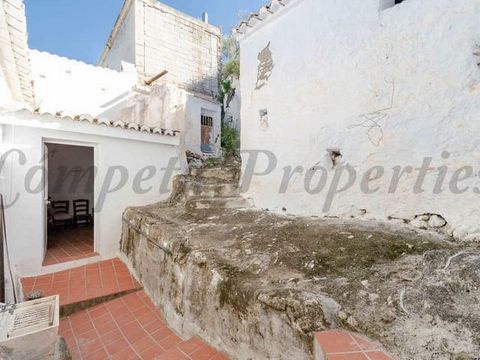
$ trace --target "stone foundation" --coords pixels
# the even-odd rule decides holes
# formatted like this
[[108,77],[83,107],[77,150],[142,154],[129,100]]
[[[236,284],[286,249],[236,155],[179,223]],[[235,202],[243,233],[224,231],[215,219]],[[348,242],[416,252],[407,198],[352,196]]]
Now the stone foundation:
[[[477,248],[466,249],[437,234],[386,223],[283,217],[263,211],[232,209],[189,210],[183,205],[156,204],[148,207],[129,209],[124,213],[122,250],[145,289],[165,315],[169,325],[185,337],[196,335],[236,359],[313,359],[313,337],[315,332],[333,328],[343,328],[368,335],[400,358],[433,359],[449,359],[452,354],[475,354],[479,348],[479,325],[474,316],[480,292],[474,281],[478,276],[480,254]],[[467,252],[451,259],[445,272],[440,271],[450,257],[462,250]]]

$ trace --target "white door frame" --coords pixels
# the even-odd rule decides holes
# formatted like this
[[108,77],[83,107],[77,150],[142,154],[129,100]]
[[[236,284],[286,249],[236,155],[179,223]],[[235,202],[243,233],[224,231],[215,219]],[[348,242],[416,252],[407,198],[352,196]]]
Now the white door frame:
[[[93,166],[98,170],[98,143],[86,142],[74,140],[69,140],[64,138],[42,137],[42,150],[44,151],[47,143],[54,144],[76,146],[89,147],[93,149]],[[98,255],[100,247],[98,243],[98,238],[99,226],[97,212],[92,213],[94,227],[93,232],[94,250]],[[43,195],[44,201],[48,198],[48,159],[44,159],[44,184]],[[46,207],[44,203],[44,211],[43,218],[45,219],[44,224],[44,242],[45,252],[43,258],[44,259],[46,255],[46,247],[48,239],[47,230],[48,225],[46,220],[47,218]],[[94,202],[97,197],[97,193],[95,177],[94,176],[93,193]],[[92,204],[93,208],[95,209],[94,203]]]

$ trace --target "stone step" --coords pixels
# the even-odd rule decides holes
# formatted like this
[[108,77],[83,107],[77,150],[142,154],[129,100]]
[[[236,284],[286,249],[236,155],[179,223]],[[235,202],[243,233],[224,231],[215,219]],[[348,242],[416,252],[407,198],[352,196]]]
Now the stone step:
[[188,200],[185,205],[188,210],[197,210],[220,209],[227,209],[248,208],[252,206],[250,200],[240,197],[226,197],[222,198],[200,198]]
[[341,354],[348,354],[348,359],[371,359],[394,360],[394,357],[384,351],[381,344],[377,343],[362,335],[338,329],[339,330],[330,330],[316,333],[314,341],[314,360],[327,360],[340,359]]
[[230,166],[222,166],[220,167],[194,168],[190,168],[190,175],[196,177],[207,178],[211,178],[218,179],[226,181],[239,181],[241,172],[238,167]]
[[59,295],[60,299],[60,314],[64,316],[75,313],[96,305],[137,291],[142,289],[141,284],[136,281],[129,271],[125,264],[118,258],[110,259],[62,271],[21,279],[22,286],[22,290],[25,300],[28,300],[28,294],[32,291],[39,291],[43,296]]
[[233,183],[222,183],[224,184],[209,183],[193,180],[195,179],[187,179],[184,184],[184,193],[187,200],[197,197],[213,198],[216,197],[233,197],[239,195],[240,191],[237,185]]

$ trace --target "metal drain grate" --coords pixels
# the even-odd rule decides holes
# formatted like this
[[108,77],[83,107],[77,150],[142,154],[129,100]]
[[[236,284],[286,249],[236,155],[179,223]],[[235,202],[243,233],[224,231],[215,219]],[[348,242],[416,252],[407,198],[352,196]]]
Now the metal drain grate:
[[28,307],[16,309],[14,313],[14,320],[12,328],[8,332],[7,337],[15,337],[24,335],[28,333],[47,328],[53,325],[55,304],[43,303]]
[[17,304],[6,305],[0,308],[0,342],[20,337],[48,329],[54,326],[58,326],[58,295],[52,297],[44,298]]

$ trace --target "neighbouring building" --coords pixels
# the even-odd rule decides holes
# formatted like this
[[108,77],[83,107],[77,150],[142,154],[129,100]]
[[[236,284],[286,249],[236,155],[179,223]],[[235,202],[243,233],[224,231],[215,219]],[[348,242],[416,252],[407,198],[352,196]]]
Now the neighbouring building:
[[219,28],[209,24],[206,14],[203,21],[184,14],[156,0],[126,0],[101,57],[99,62],[100,66],[122,71],[122,62],[127,62],[135,65],[140,82],[149,84],[153,88],[161,86],[166,88],[153,96],[151,101],[164,103],[173,111],[180,109],[185,112],[185,121],[180,129],[184,135],[182,139],[187,149],[196,153],[216,154],[220,148],[221,105],[218,101],[219,75],[221,48],[221,32]]
[[[139,82],[137,72],[133,65],[124,63],[121,71],[95,66],[28,48],[24,6],[21,0],[5,0],[0,2],[0,142],[1,146],[0,177],[0,191],[5,201],[6,233],[12,267],[15,277],[46,273],[111,258],[118,254],[123,210],[130,206],[139,206],[166,199],[169,195],[167,185],[173,173],[177,173],[180,166],[177,160],[183,156],[179,130],[183,117],[183,110],[178,113],[160,103],[150,100],[153,94],[168,91],[168,85],[151,88]],[[80,219],[87,222],[86,227],[71,227],[72,223]],[[48,246],[55,236],[55,250]],[[83,202],[82,209],[76,205],[78,201]],[[62,253],[50,253],[62,248]],[[172,91],[171,100],[176,100]],[[77,237],[79,231],[84,235]]]
[[238,78],[233,75],[230,80],[231,85],[231,89],[229,93],[225,95],[224,102],[224,123],[240,132],[241,130],[241,103],[240,82]]
[[[480,31],[478,25],[480,2],[468,0],[361,0],[338,1],[334,0],[275,0],[251,16],[236,29],[241,48],[242,150],[266,150],[275,156],[277,163],[268,170],[266,154],[259,154],[256,172],[266,174],[254,177],[246,193],[254,199],[256,206],[295,214],[341,216],[412,221],[420,227],[441,228],[461,239],[480,239],[480,183],[478,175],[480,152],[480,100]],[[244,167],[248,162],[248,154],[244,155]],[[427,222],[434,215],[435,222]],[[357,177],[354,183],[352,169]]]

